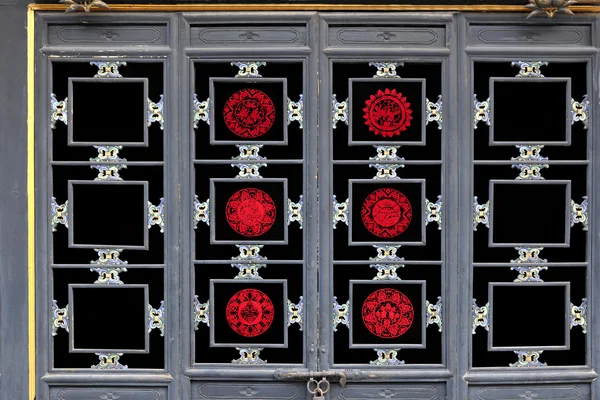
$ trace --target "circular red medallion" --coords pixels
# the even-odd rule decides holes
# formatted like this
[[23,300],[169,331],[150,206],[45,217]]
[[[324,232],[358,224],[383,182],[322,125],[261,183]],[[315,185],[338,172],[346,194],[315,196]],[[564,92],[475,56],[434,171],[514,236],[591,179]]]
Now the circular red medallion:
[[369,295],[363,304],[362,311],[362,320],[368,330],[373,334],[381,338],[396,338],[404,334],[412,325],[414,318],[414,309],[412,304],[408,297],[398,290],[390,288],[384,288],[375,291]]
[[276,207],[274,202],[270,196],[262,190],[255,188],[246,188],[238,191],[231,196],[226,205],[226,218],[232,229],[243,236],[252,237],[260,236],[270,230],[274,223],[276,218]]
[[273,322],[274,316],[274,307],[272,302],[268,296],[260,290],[252,289],[244,289],[233,295],[226,306],[226,318],[231,328],[237,333],[245,337],[253,337],[258,336],[265,332]]
[[397,190],[390,188],[382,188],[374,191],[364,200],[361,211],[361,215],[363,223],[367,230],[377,237],[384,238],[392,238],[397,236],[404,232],[408,227],[412,219],[412,207],[410,202],[406,196]]
[[275,107],[273,102],[269,96],[260,90],[256,89],[248,88],[235,92],[226,102],[224,108],[223,113],[226,126],[236,135],[245,138],[255,138],[263,135],[268,132],[273,125],[275,120]]
[[363,109],[364,113],[365,123],[369,128],[369,130],[384,137],[391,137],[395,135],[400,135],[401,132],[406,130],[412,119],[410,105],[405,97],[394,89],[390,90],[386,88],[385,91],[378,90],[376,95],[371,95],[369,99],[365,102],[366,107]]

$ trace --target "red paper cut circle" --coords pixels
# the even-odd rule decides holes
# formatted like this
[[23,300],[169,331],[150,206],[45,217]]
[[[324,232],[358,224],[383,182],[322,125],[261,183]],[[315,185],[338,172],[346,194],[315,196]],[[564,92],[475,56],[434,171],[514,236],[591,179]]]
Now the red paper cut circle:
[[226,205],[226,218],[232,229],[243,236],[252,237],[260,236],[271,229],[276,219],[276,205],[270,196],[262,190],[255,188],[246,188],[238,191],[231,196]]
[[273,102],[269,96],[262,91],[257,89],[247,88],[236,92],[226,101],[223,112],[225,123],[228,128],[236,135],[243,138],[254,138],[259,137],[268,132],[273,125],[275,120],[275,107]]
[[366,108],[363,107],[365,123],[369,128],[369,130],[384,137],[391,137],[395,135],[400,135],[401,132],[406,130],[411,124],[412,116],[412,111],[410,108],[410,104],[405,97],[394,89],[391,90],[386,88],[385,91],[378,90],[376,95],[371,95],[369,99],[365,102]]
[[274,307],[272,302],[268,296],[260,290],[252,289],[244,289],[233,295],[226,306],[226,318],[231,328],[238,334],[245,337],[253,337],[258,336],[265,332],[272,324],[274,317]]
[[374,191],[364,200],[361,211],[361,215],[363,223],[367,230],[377,237],[384,238],[392,238],[397,236],[404,232],[408,227],[412,219],[412,207],[410,202],[406,196],[397,190],[390,188],[382,188]]
[[389,339],[396,338],[404,334],[412,325],[414,318],[414,308],[411,302],[407,296],[398,290],[390,288],[384,288],[375,291],[369,295],[363,304],[362,311],[362,320],[368,330],[373,334],[381,338]]

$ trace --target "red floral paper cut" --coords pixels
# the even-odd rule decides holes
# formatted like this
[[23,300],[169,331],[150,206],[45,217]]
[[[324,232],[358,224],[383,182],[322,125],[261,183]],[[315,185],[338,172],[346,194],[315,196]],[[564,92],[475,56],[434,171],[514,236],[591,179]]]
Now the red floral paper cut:
[[396,237],[405,231],[411,223],[412,217],[412,207],[410,202],[406,196],[397,190],[390,188],[382,188],[374,191],[364,200],[361,211],[361,215],[363,223],[367,230],[377,237],[386,239]]
[[406,130],[411,124],[412,116],[412,111],[410,108],[410,104],[405,97],[394,89],[391,90],[386,88],[385,91],[379,90],[365,102],[365,108],[363,108],[365,123],[374,134],[386,137],[391,137],[395,135],[400,135],[401,132]]
[[388,339],[396,338],[404,334],[412,325],[414,318],[414,308],[411,302],[407,296],[398,290],[390,288],[384,288],[375,291],[369,295],[363,304],[362,311],[362,320],[368,330],[373,334],[381,338]]
[[274,317],[274,307],[272,302],[268,296],[260,290],[252,289],[244,289],[233,295],[226,306],[226,319],[232,329],[238,334],[245,337],[255,337],[260,335],[266,331],[272,324]]
[[262,136],[270,130],[274,123],[275,119],[275,105],[269,96],[262,91],[257,89],[247,88],[236,92],[226,101],[223,112],[225,124],[235,135],[244,138],[254,138]]
[[238,233],[244,236],[251,237],[257,237],[269,231],[272,227],[276,218],[276,205],[270,196],[265,192],[256,188],[246,188],[238,191],[231,196],[226,205],[226,218],[231,228]]

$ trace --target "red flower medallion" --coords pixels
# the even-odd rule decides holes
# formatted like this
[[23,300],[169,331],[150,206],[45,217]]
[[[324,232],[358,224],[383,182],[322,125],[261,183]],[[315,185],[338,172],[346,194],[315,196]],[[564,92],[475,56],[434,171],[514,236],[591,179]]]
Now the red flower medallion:
[[272,324],[274,317],[274,307],[272,302],[268,296],[260,290],[252,289],[244,289],[233,295],[226,306],[226,318],[231,328],[238,334],[245,337],[253,337],[258,336],[265,332]]
[[364,200],[361,211],[361,215],[363,223],[367,230],[377,237],[384,238],[392,238],[397,236],[404,232],[408,227],[412,219],[412,207],[410,202],[406,196],[397,190],[390,188],[382,188],[374,191]]
[[406,130],[411,124],[412,119],[410,105],[405,97],[394,89],[390,90],[386,88],[385,91],[378,90],[376,95],[371,95],[369,99],[365,102],[366,108],[363,107],[365,123],[369,128],[369,130],[384,137],[391,137],[395,135],[400,135],[401,132]]
[[247,88],[236,92],[226,101],[223,112],[225,124],[234,134],[243,138],[254,138],[259,137],[268,132],[273,125],[275,120],[275,107],[273,102],[269,96],[262,91],[257,89]]
[[246,188],[238,191],[231,196],[226,205],[226,218],[231,228],[238,233],[244,236],[251,237],[259,236],[270,230],[274,223],[276,218],[276,207],[274,202],[270,196],[265,192],[256,188]]
[[412,325],[414,318],[414,308],[408,297],[398,290],[390,288],[384,288],[375,291],[369,295],[363,304],[362,311],[362,320],[368,330],[373,334],[381,338],[389,339],[396,338],[404,334]]

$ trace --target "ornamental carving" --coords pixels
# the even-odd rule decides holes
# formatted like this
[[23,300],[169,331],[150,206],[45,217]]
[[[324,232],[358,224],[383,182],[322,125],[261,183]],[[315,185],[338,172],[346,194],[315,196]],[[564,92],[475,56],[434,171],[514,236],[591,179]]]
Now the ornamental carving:
[[365,300],[362,306],[362,320],[365,326],[372,334],[381,338],[388,339],[400,337],[412,326],[414,319],[414,308],[410,300],[404,293],[392,288],[382,288],[371,293]]
[[391,90],[386,88],[385,90],[378,90],[376,94],[372,94],[369,99],[365,101],[365,107],[363,108],[365,123],[369,130],[376,135],[389,138],[400,135],[404,131],[411,125],[412,115],[411,105],[403,94],[393,89]]

